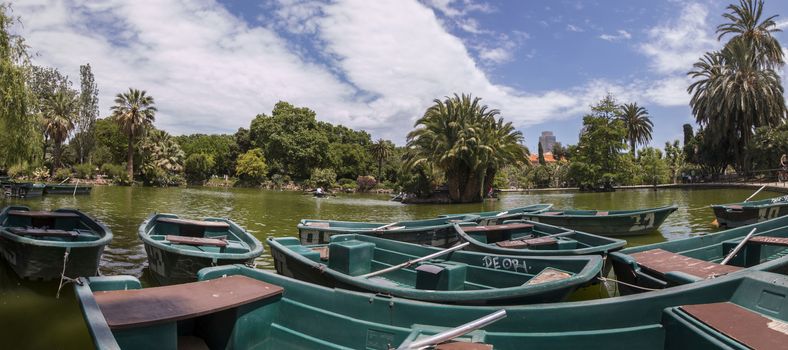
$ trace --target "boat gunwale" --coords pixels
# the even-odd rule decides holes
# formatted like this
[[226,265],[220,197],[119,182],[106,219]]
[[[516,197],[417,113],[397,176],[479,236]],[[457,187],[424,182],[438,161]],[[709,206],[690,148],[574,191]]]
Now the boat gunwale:
[[[485,243],[478,240],[465,232],[457,231],[458,236],[463,240],[471,243],[471,245],[481,247],[484,249],[490,249],[486,252],[501,255],[527,256],[531,255],[538,256],[584,255],[603,254],[621,250],[627,245],[627,241],[621,239],[588,233],[587,232],[574,230],[559,226],[528,220],[517,220],[534,225],[534,227],[543,226],[560,229],[580,235],[592,236],[611,241],[610,243],[604,245],[564,250],[556,250],[524,249],[506,248],[495,245],[495,243]],[[609,247],[610,248],[601,249],[601,247]]]
[[169,217],[181,218],[177,214],[163,213],[153,213],[144,220],[138,229],[138,235],[144,244],[175,254],[201,258],[225,260],[246,260],[253,259],[261,255],[264,251],[263,244],[253,235],[232,220],[226,218],[206,217],[202,220],[209,221],[219,221],[224,222],[230,225],[230,229],[236,229],[242,233],[242,237],[238,237],[249,246],[249,251],[244,253],[230,253],[199,251],[182,249],[169,245],[165,244],[160,241],[152,239],[146,229],[151,222],[158,217],[165,215]]
[[[348,233],[348,234],[361,233],[372,233],[376,234],[397,233],[406,233],[442,229],[451,227],[455,224],[451,221],[444,224],[427,226],[402,227],[394,230],[388,229],[376,229],[385,226],[396,226],[396,224],[404,222],[429,221],[440,219],[455,220],[459,222],[472,222],[480,217],[476,215],[461,215],[463,216],[440,218],[432,218],[420,220],[410,220],[398,221],[390,223],[365,222],[353,221],[324,220],[318,219],[301,219],[297,226],[297,230],[315,230],[325,232]],[[320,227],[307,225],[307,222],[329,222],[359,224],[380,225],[373,227]]]
[[[84,223],[92,223],[96,225],[99,230],[93,231],[100,235],[98,239],[90,241],[59,241],[45,240],[22,236],[12,233],[4,226],[0,230],[0,237],[2,237],[18,243],[37,246],[69,249],[82,248],[94,248],[108,245],[113,240],[113,233],[108,227],[99,220],[88,215],[76,209],[68,208],[58,208],[52,212],[64,212],[73,213],[79,215],[79,220]],[[13,210],[30,211],[31,209],[26,206],[9,206],[0,211],[0,219],[7,216],[8,211]],[[102,235],[99,231],[104,231]]]

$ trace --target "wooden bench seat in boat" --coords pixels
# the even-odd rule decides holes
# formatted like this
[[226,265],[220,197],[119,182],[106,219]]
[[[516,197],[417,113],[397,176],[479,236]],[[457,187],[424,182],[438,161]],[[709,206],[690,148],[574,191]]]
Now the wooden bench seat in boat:
[[680,306],[680,309],[702,323],[752,349],[784,349],[788,344],[788,323],[766,317],[730,302]]
[[95,299],[111,329],[124,329],[148,326],[168,322],[173,322],[197,317],[240,306],[280,295],[284,291],[281,287],[243,276],[236,275],[217,279],[169,286],[127,290],[100,291],[94,292]]
[[743,210],[743,206],[739,205],[728,205],[724,207],[727,209],[734,210]]
[[494,346],[487,344],[481,343],[477,343],[458,341],[447,341],[436,346],[434,350],[492,350]]
[[540,215],[554,216],[559,215],[563,215],[563,212],[549,211],[547,212],[540,213],[542,214]]
[[327,246],[321,246],[323,247],[319,247],[311,248],[312,251],[319,253],[319,256],[320,260],[324,261],[328,261],[329,259],[329,247]]
[[479,232],[502,231],[517,230],[522,229],[531,228],[535,225],[524,223],[514,223],[510,224],[493,225],[481,226],[468,226],[462,227],[463,231],[468,232]]
[[12,210],[8,210],[8,215],[20,216],[24,217],[45,218],[77,218],[81,217],[78,214],[70,212],[41,211]]
[[599,211],[595,213],[595,216],[606,216],[610,213],[606,211]]
[[664,277],[667,272],[680,272],[705,279],[727,274],[742,269],[736,266],[718,264],[670,252],[660,249],[653,249],[649,250],[630,254],[642,268],[661,275]]
[[788,238],[781,237],[765,236],[756,236],[751,238],[748,242],[750,244],[773,245],[784,246],[788,246]]
[[229,244],[225,239],[210,238],[190,237],[174,235],[166,235],[165,239],[171,243],[178,244],[188,245],[203,246],[208,246],[225,247]]
[[535,285],[555,281],[566,279],[572,277],[572,274],[563,271],[548,267],[539,272],[537,275],[527,281],[524,285]]
[[12,233],[19,235],[25,236],[44,237],[68,237],[73,238],[79,236],[79,233],[75,231],[69,231],[57,229],[28,228],[9,228],[8,230]]
[[220,221],[210,221],[196,220],[176,218],[162,217],[157,219],[157,222],[174,224],[181,225],[197,226],[205,228],[222,229],[227,229],[231,226],[228,223]]
[[559,241],[552,237],[536,237],[534,238],[520,239],[496,242],[495,244],[501,247],[506,248],[512,248],[516,249],[519,248],[525,248],[531,246],[542,246],[555,244]]

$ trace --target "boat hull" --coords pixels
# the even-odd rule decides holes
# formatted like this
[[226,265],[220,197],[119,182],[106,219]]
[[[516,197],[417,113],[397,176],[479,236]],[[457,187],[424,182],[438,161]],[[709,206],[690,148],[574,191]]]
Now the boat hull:
[[754,224],[778,217],[788,215],[788,205],[783,204],[763,207],[744,207],[739,210],[729,208],[725,206],[712,206],[717,222],[720,227],[733,228]]
[[[313,261],[289,248],[308,249],[314,246],[287,245],[288,238],[278,239],[269,238],[268,242],[274,261],[275,269],[279,274],[327,287],[387,294],[410,299],[451,304],[474,305],[512,305],[555,302],[565,300],[567,296],[579,287],[590,283],[603,267],[600,257],[526,258],[509,256],[491,255],[469,252],[455,252],[442,257],[453,263],[458,263],[466,267],[468,272],[464,271],[462,279],[479,274],[495,274],[502,270],[508,275],[517,274],[520,280],[515,286],[508,282],[497,289],[479,289],[465,290],[461,287],[457,289],[418,289],[413,285],[405,286],[389,280],[372,280],[355,277],[332,269],[326,265]],[[376,265],[382,262],[393,263],[407,260],[396,256],[401,253],[407,256],[425,256],[439,250],[383,240],[346,237],[351,241],[372,243],[384,251],[372,265]],[[529,282],[521,285],[527,278],[526,272],[534,275],[543,269],[557,269],[563,272],[570,271],[572,277],[545,284],[528,286]],[[489,277],[467,281],[472,283],[494,278]],[[393,275],[409,273],[403,270],[390,273]]]
[[201,269],[206,267],[237,264],[242,264],[251,265],[255,259],[219,259],[186,255],[161,249],[155,246],[146,244],[145,248],[148,259],[148,267],[152,275],[158,284],[163,285],[168,285],[192,282],[197,280],[197,272]]
[[[32,280],[50,280],[59,279],[63,270],[63,262],[67,248],[63,247],[43,246],[15,241],[0,235],[0,253],[6,262],[20,278]],[[104,249],[104,245],[80,248],[70,248],[64,275],[71,278],[97,275],[100,259]]]
[[534,214],[523,214],[522,218],[526,220],[539,222],[552,225],[603,236],[625,236],[646,235],[654,232],[676,208],[672,207],[653,211],[612,216],[554,216]]

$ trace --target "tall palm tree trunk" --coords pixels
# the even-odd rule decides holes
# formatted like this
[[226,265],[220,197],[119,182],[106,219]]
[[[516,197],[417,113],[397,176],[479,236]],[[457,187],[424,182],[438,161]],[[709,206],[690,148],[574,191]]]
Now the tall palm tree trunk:
[[383,160],[384,159],[380,158],[378,160],[378,174],[377,181],[380,182],[381,180],[382,168],[382,164]]
[[630,140],[631,153],[634,158],[636,155],[636,151],[635,149],[636,145],[636,141],[634,138]]
[[133,166],[134,146],[133,148],[134,142],[134,138],[132,134],[129,138],[128,148],[127,155],[127,171],[128,179],[132,184],[133,182]]

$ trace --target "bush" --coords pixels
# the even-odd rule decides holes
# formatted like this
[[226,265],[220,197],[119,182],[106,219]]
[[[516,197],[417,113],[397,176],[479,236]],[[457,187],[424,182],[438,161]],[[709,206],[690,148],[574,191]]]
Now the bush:
[[309,180],[312,185],[325,188],[331,188],[335,186],[337,176],[334,170],[329,168],[314,168]]
[[49,177],[50,174],[48,169],[45,167],[41,167],[34,169],[32,172],[32,176],[37,180],[43,180]]
[[359,192],[366,192],[370,190],[376,186],[377,184],[377,180],[372,176],[359,176],[356,181],[358,188]]
[[75,175],[77,178],[84,179],[92,179],[94,175],[95,171],[94,170],[94,166],[91,164],[86,163],[82,164],[79,164],[74,166]]
[[7,173],[9,177],[14,178],[26,177],[30,175],[31,174],[30,167],[26,162],[24,162],[19,164],[13,165],[7,170]]
[[104,163],[100,169],[100,173],[112,179],[115,184],[124,185],[128,185],[131,183],[125,168],[124,166],[110,163]]
[[188,182],[194,184],[202,184],[211,176],[211,170],[214,166],[215,162],[212,156],[202,153],[190,155],[185,161],[184,170]]
[[68,179],[72,176],[72,173],[70,169],[66,168],[61,168],[56,170],[53,176],[54,180],[61,181]]
[[349,184],[340,185],[340,189],[341,188],[343,192],[353,192],[357,190],[357,184],[355,183],[347,183]]
[[345,185],[353,184],[355,188],[356,181],[352,180],[354,179],[344,178],[342,178],[337,181],[337,184],[342,187],[347,186]]

